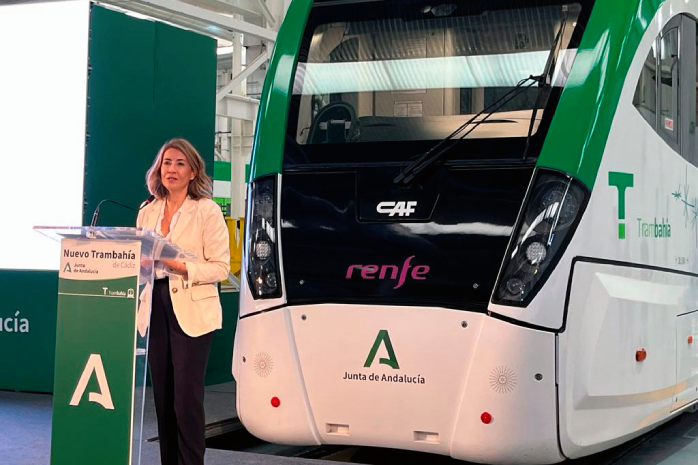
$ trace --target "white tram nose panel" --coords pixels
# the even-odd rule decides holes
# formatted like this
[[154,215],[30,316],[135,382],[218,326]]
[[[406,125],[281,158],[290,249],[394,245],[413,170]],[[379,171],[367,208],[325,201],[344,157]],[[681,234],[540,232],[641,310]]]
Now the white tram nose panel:
[[[565,458],[559,450],[557,423],[557,395],[555,365],[556,349],[555,334],[525,328],[492,318],[485,318],[476,346],[469,376],[463,394],[455,430],[451,455],[456,458],[480,463],[505,464],[548,464],[562,462]],[[492,416],[492,422],[488,425],[483,423],[481,416],[484,410]],[[502,379],[502,373],[509,373],[509,380]]]
[[[482,315],[436,309],[401,307],[381,307],[346,305],[319,305],[292,308],[293,324],[301,365],[318,431],[324,443],[350,444],[418,450],[449,455],[453,427],[483,321]],[[344,425],[344,434],[333,432],[334,425]]]
[[[312,421],[311,413],[296,353],[290,321],[290,312],[285,308],[239,320],[234,357],[236,357],[236,399],[238,416],[244,425],[253,435],[270,442],[297,445],[320,444],[320,439]],[[278,404],[272,404],[274,399],[278,399]]]
[[[238,340],[236,358],[246,357],[238,374],[238,401],[240,418],[251,433],[268,441],[297,444],[340,444],[400,448],[436,453],[481,463],[554,463],[564,460],[558,449],[555,377],[555,338],[553,334],[523,328],[476,313],[431,308],[346,305],[315,305],[277,310],[242,319],[245,337]],[[273,396],[281,400],[278,407],[271,406]]]

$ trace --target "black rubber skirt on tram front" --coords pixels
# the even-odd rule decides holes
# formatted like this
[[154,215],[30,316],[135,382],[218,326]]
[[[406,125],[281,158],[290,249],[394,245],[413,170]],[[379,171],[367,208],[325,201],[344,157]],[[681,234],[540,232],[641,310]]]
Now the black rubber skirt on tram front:
[[488,303],[515,223],[533,173],[533,166],[475,167],[474,168],[442,167],[436,174],[405,188],[392,183],[397,169],[365,168],[324,172],[285,172],[283,176],[281,202],[281,243],[283,260],[285,293],[290,304],[331,302],[336,303],[373,303],[383,305],[435,305],[458,309],[484,310]]

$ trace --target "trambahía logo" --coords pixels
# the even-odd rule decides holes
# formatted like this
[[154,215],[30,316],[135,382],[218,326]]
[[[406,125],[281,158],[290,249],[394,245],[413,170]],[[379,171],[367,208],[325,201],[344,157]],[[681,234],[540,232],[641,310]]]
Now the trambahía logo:
[[[609,186],[616,187],[618,194],[618,238],[622,240],[626,238],[626,190],[634,187],[634,176],[632,173],[616,172],[609,172],[608,177]],[[637,233],[639,238],[644,238],[659,239],[671,237],[671,225],[669,219],[664,217],[658,219],[656,216],[651,220],[647,220],[640,217],[636,218],[637,224]]]

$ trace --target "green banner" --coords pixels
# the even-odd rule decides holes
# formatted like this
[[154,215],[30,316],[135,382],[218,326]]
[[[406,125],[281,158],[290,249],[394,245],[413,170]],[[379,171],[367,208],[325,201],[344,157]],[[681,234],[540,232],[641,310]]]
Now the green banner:
[[51,453],[51,465],[77,465],[81,464],[124,465],[131,463],[132,427],[133,421],[137,300],[140,262],[140,242],[62,240],[61,263],[59,278]]
[[0,354],[4,355],[0,360],[0,389],[51,393],[53,388],[55,339],[56,327],[57,271],[0,270],[0,294],[4,303],[0,306]]

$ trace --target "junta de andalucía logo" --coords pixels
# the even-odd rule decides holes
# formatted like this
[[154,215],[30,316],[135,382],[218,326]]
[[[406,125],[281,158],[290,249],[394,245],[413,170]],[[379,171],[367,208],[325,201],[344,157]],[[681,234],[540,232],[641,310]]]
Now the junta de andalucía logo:
[[[379,365],[385,365],[395,370],[399,370],[400,368],[391,339],[387,330],[380,330],[370,350],[367,358],[364,364],[364,368],[371,368],[378,354],[379,348],[383,347],[388,357],[378,357]],[[381,373],[371,372],[372,373],[361,372],[351,373],[345,370],[343,380],[347,380],[411,384],[425,384],[427,380],[419,374],[415,376],[402,373],[394,374]]]

